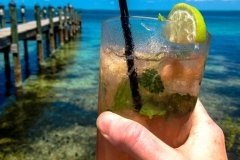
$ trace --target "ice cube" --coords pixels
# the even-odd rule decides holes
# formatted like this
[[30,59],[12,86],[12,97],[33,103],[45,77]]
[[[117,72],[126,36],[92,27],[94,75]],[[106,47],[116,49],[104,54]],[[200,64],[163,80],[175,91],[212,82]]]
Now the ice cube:
[[[172,93],[189,94],[194,96],[198,96],[199,85],[201,77],[201,66],[195,65],[197,64],[196,61],[188,61],[184,62],[174,58],[167,58],[164,60],[164,64],[162,69],[160,73],[164,86],[167,91],[168,92]],[[194,66],[190,66],[192,62],[193,63],[195,64]],[[198,61],[200,64],[199,60]]]

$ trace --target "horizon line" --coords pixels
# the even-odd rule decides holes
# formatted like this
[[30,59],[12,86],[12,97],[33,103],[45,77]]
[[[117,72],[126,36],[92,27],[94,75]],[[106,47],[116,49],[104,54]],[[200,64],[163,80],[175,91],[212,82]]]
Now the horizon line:
[[[134,11],[171,11],[171,9],[158,9],[160,10],[156,9],[132,9],[128,11],[131,11],[129,12]],[[118,11],[120,10],[114,9],[86,9],[76,8],[76,9],[84,11]],[[220,10],[216,9],[210,9],[212,10],[208,9],[206,10],[199,10],[202,11],[240,11],[240,8],[239,10],[237,9],[238,10],[223,9],[218,9]]]
[[[230,10],[232,9],[208,9],[204,10],[206,9],[202,10],[200,8],[200,12],[210,12],[212,11],[227,12],[231,11],[229,12],[240,12],[240,9]],[[172,10],[170,9],[133,9],[129,10],[129,12],[134,11],[162,11],[164,12],[168,11],[168,12]],[[75,8],[76,10],[85,11],[120,11],[117,9],[89,9]],[[33,8],[30,8],[33,6],[26,6],[26,9],[34,9],[34,5]],[[55,7],[53,8],[59,8],[57,7],[59,6]],[[45,6],[44,6],[42,7],[47,7]],[[7,7],[6,9],[8,9]]]

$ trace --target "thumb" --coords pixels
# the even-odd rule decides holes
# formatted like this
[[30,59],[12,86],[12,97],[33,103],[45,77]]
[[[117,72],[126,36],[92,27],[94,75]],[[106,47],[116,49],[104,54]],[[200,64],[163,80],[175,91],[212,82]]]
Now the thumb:
[[144,160],[159,160],[166,159],[171,160],[182,159],[179,153],[175,150],[160,140],[144,127],[140,124],[136,122],[122,117],[114,113],[110,112],[104,112],[97,118],[97,126],[101,133],[108,141],[114,145],[119,147],[137,159]]

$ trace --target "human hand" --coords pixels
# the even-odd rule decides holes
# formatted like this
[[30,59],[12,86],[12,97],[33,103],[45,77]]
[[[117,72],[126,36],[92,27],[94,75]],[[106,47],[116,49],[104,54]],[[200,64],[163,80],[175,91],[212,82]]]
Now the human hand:
[[[198,101],[195,108],[191,116],[192,126],[188,138],[184,144],[177,148],[173,148],[169,146],[159,139],[148,130],[140,124],[136,122],[122,117],[118,115],[111,112],[105,112],[100,115],[97,120],[97,126],[101,133],[109,142],[125,151],[136,159],[141,160],[227,160],[225,145],[224,135],[220,127],[210,118],[208,114],[199,100]],[[125,132],[118,132],[123,131]]]

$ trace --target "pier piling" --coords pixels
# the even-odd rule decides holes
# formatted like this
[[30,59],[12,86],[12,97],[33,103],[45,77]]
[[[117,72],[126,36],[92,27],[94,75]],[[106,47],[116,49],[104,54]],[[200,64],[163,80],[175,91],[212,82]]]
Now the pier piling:
[[[28,49],[28,40],[26,39],[23,40],[24,50],[24,56],[26,64],[28,64],[29,60]],[[24,5],[21,5],[20,9],[21,15],[21,21],[22,23],[26,23],[26,14],[25,16],[26,10]]]
[[58,7],[59,22],[59,34],[60,46],[63,47],[64,45],[64,41],[63,26],[63,21],[62,16],[63,18],[63,12],[61,7]]
[[10,15],[11,23],[11,40],[12,38],[11,45],[11,52],[13,55],[14,70],[15,80],[15,86],[18,87],[16,88],[21,87],[22,83],[21,66],[19,50],[18,36],[17,19],[16,8],[16,4],[12,2],[10,3],[9,4]]
[[43,65],[44,63],[44,56],[43,49],[42,34],[41,18],[41,10],[39,5],[35,5],[34,10],[35,8],[35,17],[37,28],[37,33],[36,37],[37,43],[37,53],[38,51],[37,55],[38,54],[39,65]]
[[77,15],[77,11],[75,11],[74,14],[75,28],[75,34],[77,34],[78,30],[78,24]]
[[[55,53],[56,47],[59,47],[59,41],[61,47],[76,36],[80,22],[78,13],[73,9],[72,5],[68,5],[63,8],[59,7],[54,13],[54,9],[52,6],[46,7],[41,10],[40,5],[35,5],[34,9],[35,13],[35,21],[28,22],[26,19],[26,9],[24,5],[20,6],[20,19],[17,19],[17,14],[16,5],[13,1],[9,3],[9,16],[10,20],[5,20],[4,6],[0,4],[0,54],[4,53],[3,54],[4,58],[5,70],[6,81],[8,85],[5,86],[11,86],[11,70],[13,70],[14,74],[15,83],[15,87],[18,88],[22,86],[22,75],[19,45],[23,43],[19,41],[23,41],[24,50],[25,70],[26,77],[30,75],[28,45],[28,40],[36,40],[37,48],[37,52],[38,62],[41,68],[44,64],[44,40],[46,40],[47,55],[55,57]],[[13,58],[13,69],[10,68],[10,60],[11,55]],[[9,23],[10,27],[5,27],[5,22]]]
[[74,33],[76,37],[77,31],[77,22],[76,17],[76,13],[75,9],[73,14],[74,24]]
[[72,38],[74,38],[75,34],[75,28],[74,15],[74,10],[72,6],[71,9],[71,14],[70,15],[72,23]]
[[50,24],[49,35],[50,44],[51,52],[51,56],[53,56],[55,52],[55,45],[54,30],[53,18],[54,8],[51,6],[49,6],[48,9],[48,15]]
[[[53,34],[54,38],[54,40],[55,52],[58,47],[58,42],[57,44],[58,40],[59,30],[56,28],[54,24],[53,25],[53,30],[54,36]],[[52,10],[53,18],[56,17],[57,17],[58,13],[58,10],[57,12],[53,6]]]
[[5,20],[4,17],[5,19],[4,15],[5,17],[4,6],[0,4],[0,28],[4,28],[5,26]]
[[70,31],[69,29],[70,35],[70,39],[73,39],[73,27],[72,14],[72,5],[70,4],[68,5],[69,19],[69,27]]
[[21,10],[21,17],[22,23],[26,23],[26,17],[25,12],[26,14],[26,9],[24,5],[21,5],[20,12]]
[[66,5],[64,8],[64,33],[65,37],[64,35],[65,39],[65,42],[68,42],[69,40],[69,32],[68,29],[69,31],[68,22],[68,17],[67,19],[68,15],[68,8]]

